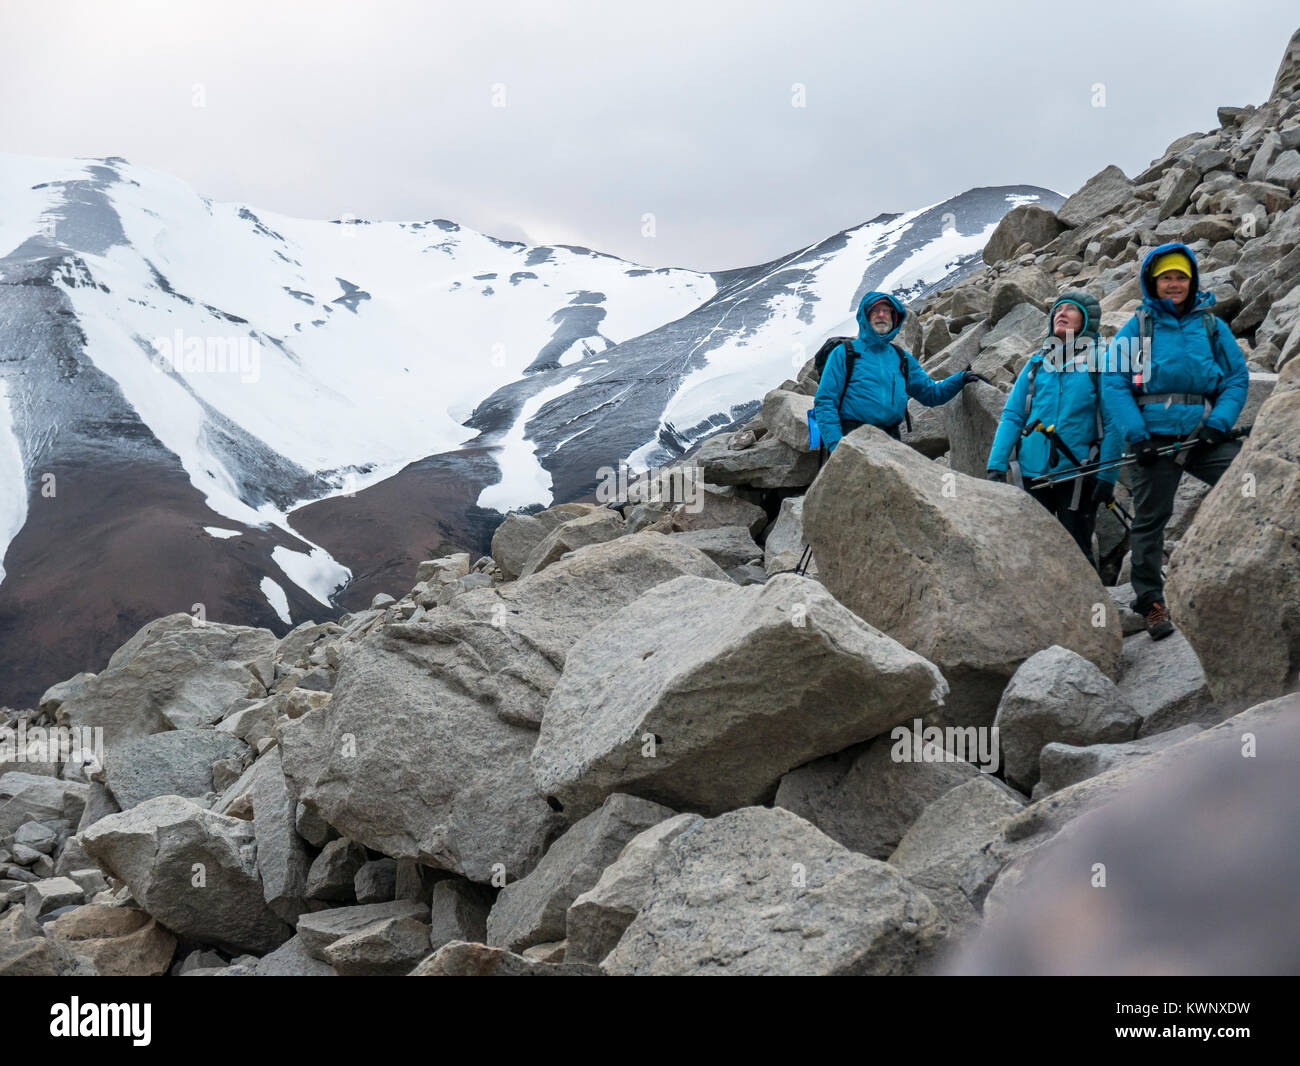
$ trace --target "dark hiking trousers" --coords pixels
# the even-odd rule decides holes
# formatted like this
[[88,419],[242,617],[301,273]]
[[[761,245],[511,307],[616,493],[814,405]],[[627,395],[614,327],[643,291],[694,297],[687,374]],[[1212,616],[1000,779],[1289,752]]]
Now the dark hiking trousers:
[[[845,435],[860,427],[866,423],[850,419],[841,419],[842,433]],[[878,427],[888,434],[896,440],[901,440],[901,436],[900,427],[903,423],[898,423],[891,426],[884,426]]]
[[1073,481],[1058,485],[1047,485],[1030,490],[1030,494],[1052,513],[1071,536],[1095,570],[1097,566],[1092,547],[1092,541],[1096,518],[1096,506],[1093,502],[1095,478],[1085,478],[1077,510],[1069,510],[1076,486]]
[[[1191,450],[1184,467],[1176,463],[1172,457],[1161,457],[1153,466],[1145,467],[1135,464],[1131,468],[1131,486],[1133,498],[1133,518],[1131,531],[1132,577],[1137,613],[1145,615],[1156,602],[1165,603],[1162,571],[1164,532],[1172,513],[1176,492],[1184,469],[1207,484],[1214,485],[1240,451],[1241,443],[1233,439],[1212,447],[1200,446]],[[1157,436],[1152,438],[1157,447],[1175,443],[1179,438]]]

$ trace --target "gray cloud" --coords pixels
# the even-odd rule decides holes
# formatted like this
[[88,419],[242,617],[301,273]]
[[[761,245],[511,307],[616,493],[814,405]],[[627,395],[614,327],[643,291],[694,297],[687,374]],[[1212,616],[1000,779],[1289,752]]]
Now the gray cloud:
[[[1027,183],[1069,192],[1109,162],[1134,174],[1178,135],[1214,127],[1217,105],[1262,102],[1296,21],[1292,0],[1227,8],[1217,0],[1188,0],[1173,7],[1110,0],[1062,7],[1023,3],[912,2],[892,5],[859,2],[671,0],[649,7],[580,2],[461,4],[198,0],[192,3],[47,0],[0,11],[0,149],[50,157],[117,155],[181,178],[209,197],[304,217],[449,218],[507,239],[587,245],[647,264],[719,269],[766,261],[883,212],[924,207],[976,185]],[[655,237],[641,235],[646,214],[655,216]],[[505,107],[492,107],[495,85],[504,86]],[[805,87],[806,107],[792,106],[797,84]],[[1093,106],[1096,84],[1105,86],[1105,107]]]

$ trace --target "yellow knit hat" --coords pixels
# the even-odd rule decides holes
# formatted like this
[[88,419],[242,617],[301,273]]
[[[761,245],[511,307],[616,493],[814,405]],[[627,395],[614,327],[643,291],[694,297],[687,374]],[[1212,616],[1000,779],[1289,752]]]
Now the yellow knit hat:
[[1180,251],[1172,251],[1158,256],[1153,263],[1150,276],[1154,278],[1165,272],[1172,270],[1179,270],[1191,277],[1194,273],[1192,262],[1186,254]]

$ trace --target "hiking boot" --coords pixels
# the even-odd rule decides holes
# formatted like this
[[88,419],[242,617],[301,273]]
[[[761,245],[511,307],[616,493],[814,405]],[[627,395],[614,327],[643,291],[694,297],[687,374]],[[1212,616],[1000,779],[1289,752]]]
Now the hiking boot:
[[1145,620],[1146,631],[1154,642],[1173,634],[1174,630],[1167,607],[1163,603],[1157,602],[1151,606],[1146,615]]

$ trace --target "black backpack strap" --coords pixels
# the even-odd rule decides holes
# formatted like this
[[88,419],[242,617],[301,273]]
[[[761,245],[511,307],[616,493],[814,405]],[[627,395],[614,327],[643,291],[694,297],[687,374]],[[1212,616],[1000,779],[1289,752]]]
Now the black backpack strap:
[[[900,370],[904,380],[905,394],[909,371],[906,352],[898,345],[891,342],[891,346],[899,356]],[[912,433],[912,421],[910,417],[910,413],[905,405],[904,419],[908,433]]]
[[851,340],[844,340],[843,344],[846,352],[845,363],[845,372],[844,383],[837,404],[837,413],[841,409],[858,355],[857,351]]

